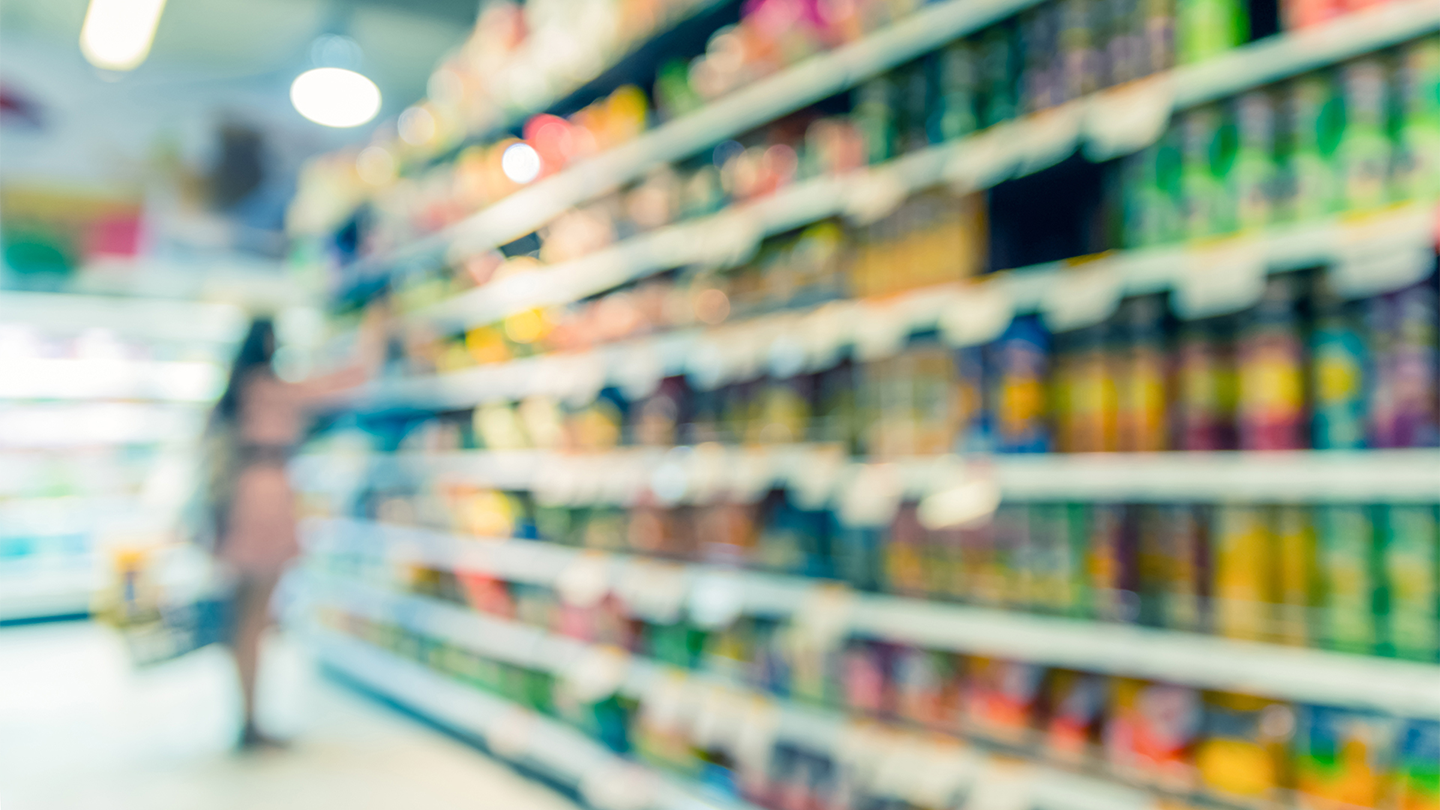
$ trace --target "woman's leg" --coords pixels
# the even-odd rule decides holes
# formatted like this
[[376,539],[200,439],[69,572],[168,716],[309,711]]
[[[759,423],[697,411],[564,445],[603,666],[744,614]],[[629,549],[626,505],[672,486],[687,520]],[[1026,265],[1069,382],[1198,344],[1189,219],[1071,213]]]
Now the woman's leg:
[[258,574],[244,576],[237,590],[235,606],[236,611],[233,650],[242,693],[243,721],[242,744],[251,745],[262,742],[264,738],[258,732],[255,722],[255,697],[261,639],[269,621],[269,604],[279,576]]

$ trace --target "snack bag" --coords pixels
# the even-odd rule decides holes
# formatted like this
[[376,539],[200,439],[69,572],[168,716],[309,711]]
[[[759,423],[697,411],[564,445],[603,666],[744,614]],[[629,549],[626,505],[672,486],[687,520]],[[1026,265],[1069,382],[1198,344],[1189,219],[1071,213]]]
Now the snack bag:
[[1326,810],[1340,806],[1379,808],[1388,790],[1395,749],[1397,723],[1394,719],[1371,714],[1327,707],[1301,706],[1293,749],[1296,774],[1297,801],[1302,807]]

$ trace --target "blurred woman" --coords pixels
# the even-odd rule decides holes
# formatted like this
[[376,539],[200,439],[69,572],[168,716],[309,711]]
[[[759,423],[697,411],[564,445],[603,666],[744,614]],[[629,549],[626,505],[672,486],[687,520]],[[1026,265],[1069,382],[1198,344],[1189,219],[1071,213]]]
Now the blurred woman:
[[276,345],[273,324],[265,317],[253,321],[233,366],[227,390],[217,403],[210,426],[211,494],[218,556],[234,578],[232,646],[242,692],[243,714],[242,748],[273,746],[276,742],[260,732],[255,723],[255,693],[261,638],[268,622],[270,600],[283,571],[299,551],[293,495],[286,474],[286,465],[304,430],[307,412],[335,394],[363,383],[383,359],[384,339],[377,307],[361,326],[356,347],[357,363],[341,371],[294,383],[281,380],[271,367]]

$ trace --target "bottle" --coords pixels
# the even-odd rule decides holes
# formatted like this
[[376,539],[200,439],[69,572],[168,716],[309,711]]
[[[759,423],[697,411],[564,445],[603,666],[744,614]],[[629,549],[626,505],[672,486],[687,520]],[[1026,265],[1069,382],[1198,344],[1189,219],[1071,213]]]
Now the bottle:
[[1347,652],[1373,653],[1377,645],[1376,600],[1378,586],[1375,561],[1376,548],[1375,527],[1370,508],[1364,506],[1344,504],[1329,504],[1316,507],[1318,557],[1322,592],[1321,637],[1327,647]]

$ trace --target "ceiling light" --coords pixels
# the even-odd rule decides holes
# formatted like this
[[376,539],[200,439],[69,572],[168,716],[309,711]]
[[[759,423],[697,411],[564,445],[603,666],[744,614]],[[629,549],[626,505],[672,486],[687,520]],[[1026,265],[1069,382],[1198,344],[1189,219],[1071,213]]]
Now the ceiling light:
[[326,126],[339,128],[358,126],[373,119],[381,107],[381,93],[372,81],[359,73],[345,69],[328,67],[313,69],[300,74],[292,84],[290,94],[292,105],[307,119]]
[[83,55],[92,65],[106,70],[127,71],[135,68],[143,62],[149,53],[166,0],[91,0],[82,25],[80,44]]
[[501,168],[505,175],[514,182],[525,184],[531,182],[539,175],[541,168],[541,160],[535,149],[524,142],[513,144],[505,149],[501,158]]

